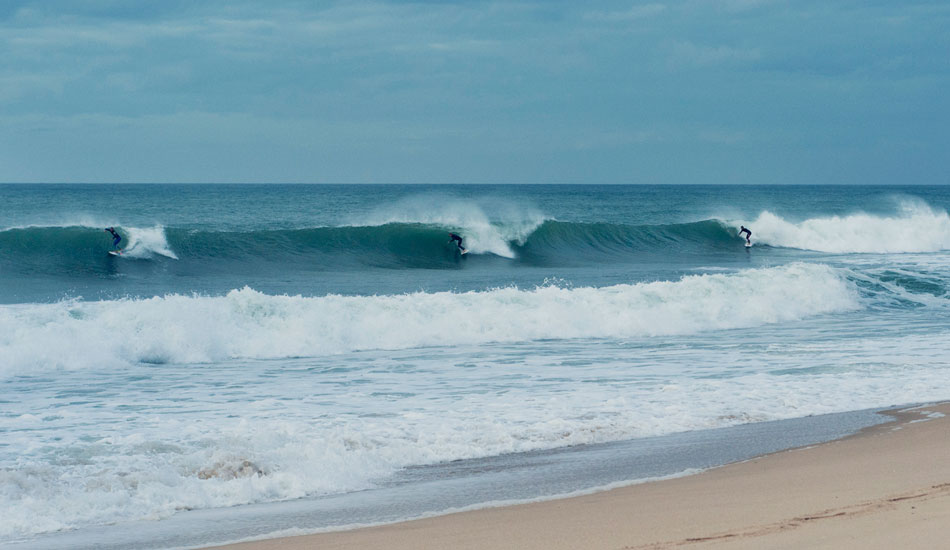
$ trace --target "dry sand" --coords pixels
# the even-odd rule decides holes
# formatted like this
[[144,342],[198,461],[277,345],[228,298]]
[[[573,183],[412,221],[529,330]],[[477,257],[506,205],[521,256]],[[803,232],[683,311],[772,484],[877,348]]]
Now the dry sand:
[[921,420],[934,411],[950,415],[950,403],[897,414],[896,422],[874,427],[848,438],[808,448],[786,451],[715,469],[694,476],[643,484],[574,498],[474,511],[357,530],[268,540],[227,546],[227,550],[372,549],[402,550],[439,549],[708,549],[950,549],[950,417]]

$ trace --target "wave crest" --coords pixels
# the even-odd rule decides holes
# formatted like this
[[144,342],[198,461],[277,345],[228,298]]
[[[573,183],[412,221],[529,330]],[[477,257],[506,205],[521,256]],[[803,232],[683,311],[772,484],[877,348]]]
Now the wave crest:
[[485,207],[491,209],[492,215],[488,215],[481,205],[469,200],[431,195],[421,195],[402,200],[393,205],[378,209],[371,214],[354,221],[353,226],[379,226],[397,224],[414,224],[437,227],[460,234],[465,240],[465,245],[473,254],[488,253],[507,258],[515,258],[513,244],[523,244],[530,234],[549,218],[533,208],[512,204],[506,201],[487,201]]

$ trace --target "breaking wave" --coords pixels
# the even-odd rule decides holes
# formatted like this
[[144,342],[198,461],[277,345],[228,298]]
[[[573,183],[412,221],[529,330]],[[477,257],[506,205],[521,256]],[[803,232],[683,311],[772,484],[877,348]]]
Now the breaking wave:
[[792,264],[782,267],[747,270],[732,274],[691,275],[678,280],[601,287],[565,288],[546,286],[528,290],[511,287],[478,292],[446,292],[375,296],[269,296],[246,287],[218,297],[168,295],[163,297],[94,302],[73,301],[0,307],[0,353],[5,359],[2,367],[8,374],[46,369],[68,369],[136,363],[199,363],[238,358],[263,359],[315,356],[374,349],[402,349],[446,343],[472,344],[550,339],[646,337],[755,326],[861,307],[855,287],[839,270],[817,264]]
[[746,223],[754,230],[753,239],[757,242],[774,246],[834,253],[899,253],[936,252],[950,249],[950,216],[946,211],[935,209],[920,201],[901,201],[896,215],[888,216],[859,213],[843,216],[815,217],[798,222],[789,221],[769,211],[764,211],[754,220]]
[[[112,240],[101,228],[85,226],[49,227],[30,226],[0,230],[0,268],[10,273],[63,275],[71,277],[85,273],[100,276],[113,273],[117,263],[125,261],[160,262],[177,261],[190,275],[252,269],[256,264],[271,269],[305,269],[309,271],[358,270],[365,268],[404,269],[456,269],[464,261],[501,260],[514,267],[633,262],[645,257],[740,252],[743,241],[737,233],[740,224],[751,227],[755,245],[831,253],[914,253],[950,250],[950,214],[919,201],[904,201],[894,215],[853,214],[792,220],[764,210],[755,219],[732,221],[712,219],[686,223],[643,225],[559,221],[538,215],[507,216],[506,221],[491,221],[479,210],[424,215],[429,210],[374,214],[353,225],[283,229],[215,230],[174,227],[117,227],[124,240],[125,255],[118,259],[107,255]],[[462,259],[448,237],[449,232],[461,234],[470,253]]]

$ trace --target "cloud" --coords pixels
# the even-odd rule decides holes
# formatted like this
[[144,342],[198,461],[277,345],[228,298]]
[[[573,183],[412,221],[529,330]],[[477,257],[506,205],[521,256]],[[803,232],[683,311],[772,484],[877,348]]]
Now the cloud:
[[9,74],[0,76],[0,102],[11,102],[25,97],[34,96],[38,94],[62,93],[64,86],[64,78],[60,75],[26,74]]
[[708,66],[724,64],[737,64],[758,61],[764,57],[757,48],[739,48],[723,45],[712,46],[695,44],[689,41],[679,41],[672,44],[669,49],[669,63],[674,66],[690,65],[697,66]]
[[624,10],[614,11],[598,11],[585,13],[583,17],[588,20],[610,22],[625,22],[652,17],[660,14],[667,10],[666,5],[658,3],[651,3],[649,4],[637,5]]
[[[0,5],[0,138],[7,155],[36,161],[0,164],[0,181],[80,172],[86,180],[125,178],[235,181],[272,172],[293,180],[319,173],[341,182],[361,173],[386,181],[411,180],[413,172],[444,181],[523,179],[604,177],[637,169],[652,171],[650,181],[671,181],[689,174],[666,173],[658,160],[707,155],[709,163],[744,165],[742,156],[784,149],[804,159],[838,146],[860,152],[875,129],[885,127],[897,139],[922,144],[923,177],[950,169],[938,145],[947,141],[950,108],[941,91],[950,85],[950,68],[943,53],[950,50],[950,5],[933,1],[875,2],[842,5],[814,0],[662,0],[645,3],[615,0],[589,2],[468,0],[451,2],[360,1],[311,3],[300,0],[123,2],[118,0],[8,0]],[[112,148],[119,147],[134,161],[117,161]],[[877,152],[867,163],[898,158]],[[13,124],[31,117],[43,122],[32,125]],[[176,170],[163,168],[169,159],[179,159]]]
[[724,129],[704,129],[697,132],[697,137],[700,141],[722,145],[733,145],[742,143],[748,140],[747,132]]
[[701,4],[703,8],[711,7],[715,9],[730,12],[743,12],[757,9],[784,2],[787,0],[692,0],[692,5],[696,6]]

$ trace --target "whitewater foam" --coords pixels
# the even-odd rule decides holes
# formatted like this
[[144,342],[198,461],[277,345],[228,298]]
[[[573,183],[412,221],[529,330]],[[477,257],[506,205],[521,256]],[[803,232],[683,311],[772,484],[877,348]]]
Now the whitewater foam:
[[[69,394],[69,402],[44,415],[0,416],[9,444],[18,451],[15,468],[0,469],[0,512],[0,539],[129,519],[159,519],[183,510],[297,498],[371,488],[375,481],[405,466],[610,441],[758,421],[935,399],[945,395],[946,337],[878,337],[848,345],[833,341],[821,356],[811,343],[788,344],[768,357],[773,369],[820,365],[829,358],[848,357],[836,370],[810,374],[782,374],[742,369],[742,357],[727,349],[652,348],[644,354],[619,345],[612,354],[600,344],[586,350],[598,359],[577,367],[563,362],[584,355],[558,353],[546,359],[540,353],[545,346],[521,350],[521,361],[505,363],[505,349],[476,365],[473,350],[418,352],[382,359],[383,353],[362,368],[338,368],[346,362],[329,362],[316,367],[261,365],[261,370],[220,365],[198,371],[192,367],[131,370],[112,378],[80,377],[82,383],[110,381],[109,390]],[[50,396],[78,386],[73,376],[48,392],[35,392],[25,409],[42,411]],[[398,388],[408,395],[395,401],[379,397]],[[364,362],[373,356],[349,357],[349,361]],[[154,375],[138,384],[128,379]]]
[[529,341],[538,339],[615,338],[685,334],[711,330],[749,327],[860,307],[856,291],[840,271],[823,265],[791,264],[783,267],[747,270],[732,274],[688,275],[679,280],[600,287],[563,288],[545,285],[528,291],[512,287],[486,291],[423,293],[383,296],[269,296],[246,287],[219,297],[169,295],[162,297],[95,302],[73,301],[0,307],[0,355],[4,356],[3,374],[40,369],[68,369],[136,363],[197,363],[239,358],[263,359],[316,356],[371,349],[401,349],[431,345]]
[[754,221],[743,221],[741,225],[747,225],[754,231],[753,238],[756,242],[776,246],[835,253],[892,253],[935,252],[950,249],[950,215],[945,211],[937,210],[918,200],[904,200],[899,203],[898,212],[893,217],[859,213],[843,216],[818,217],[792,223],[769,211],[762,211]]

